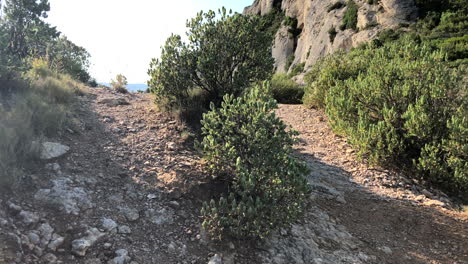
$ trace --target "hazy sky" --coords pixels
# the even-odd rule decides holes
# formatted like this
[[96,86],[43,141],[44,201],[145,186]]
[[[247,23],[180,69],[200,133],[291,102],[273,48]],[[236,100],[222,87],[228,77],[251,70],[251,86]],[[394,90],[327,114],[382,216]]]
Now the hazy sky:
[[100,82],[109,82],[116,74],[121,73],[125,75],[130,83],[144,83],[148,80],[147,72],[151,58],[160,56],[160,48],[171,33],[184,34],[186,20],[193,17],[201,10],[216,10],[223,6],[234,11],[241,12],[245,6],[252,4],[254,0],[125,0],[49,0],[51,7],[47,21],[55,26],[73,42],[87,49],[91,54],[91,74]]

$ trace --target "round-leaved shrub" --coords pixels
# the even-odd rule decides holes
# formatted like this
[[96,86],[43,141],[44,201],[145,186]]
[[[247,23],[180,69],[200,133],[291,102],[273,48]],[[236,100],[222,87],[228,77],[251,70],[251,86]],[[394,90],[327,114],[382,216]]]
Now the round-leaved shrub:
[[226,234],[239,238],[264,238],[275,228],[286,226],[299,217],[305,208],[309,191],[309,187],[305,177],[308,173],[308,167],[302,162],[291,156],[294,136],[298,133],[287,129],[286,125],[275,115],[274,110],[277,106],[275,100],[267,95],[268,86],[262,89],[256,88],[249,91],[244,95],[236,98],[230,94],[225,96],[221,108],[217,109],[213,106],[211,111],[205,114],[202,121],[202,133],[204,137],[199,147],[209,166],[214,175],[227,178],[230,183],[230,192],[217,201],[212,201],[204,205],[202,210],[203,226],[207,232],[215,238],[221,239],[222,235]]

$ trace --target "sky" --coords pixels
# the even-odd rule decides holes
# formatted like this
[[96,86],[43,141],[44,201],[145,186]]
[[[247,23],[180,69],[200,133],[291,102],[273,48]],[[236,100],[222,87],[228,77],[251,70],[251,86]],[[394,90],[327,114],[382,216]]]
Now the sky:
[[108,82],[119,73],[124,74],[127,78],[129,83],[144,83],[149,79],[147,72],[151,58],[158,58],[160,54],[160,49],[164,44],[166,39],[173,33],[184,35],[186,31],[186,20],[195,16],[199,11],[216,10],[222,6],[237,12],[242,12],[243,8],[252,4],[255,0],[120,0],[49,0],[51,7],[47,21],[54,26],[76,44],[87,49],[91,56],[90,74],[100,82]]

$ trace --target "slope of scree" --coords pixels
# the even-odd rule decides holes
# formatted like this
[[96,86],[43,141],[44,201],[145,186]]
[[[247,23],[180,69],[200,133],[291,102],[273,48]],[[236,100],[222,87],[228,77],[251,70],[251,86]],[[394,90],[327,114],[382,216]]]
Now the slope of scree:
[[203,172],[203,163],[195,153],[185,127],[168,115],[155,110],[152,96],[145,94],[119,94],[104,88],[98,88],[79,99],[79,110],[74,118],[76,125],[59,138],[49,140],[70,147],[64,155],[44,161],[12,192],[0,194],[0,263],[276,263],[468,263],[467,217],[452,210],[454,206],[443,193],[425,189],[418,184],[396,173],[369,167],[357,161],[351,148],[344,139],[333,135],[323,113],[298,106],[281,105],[277,113],[295,129],[301,132],[296,154],[306,160],[312,169],[309,179],[312,186],[311,204],[304,217],[289,229],[279,230],[262,244],[249,241],[225,241],[221,243],[210,241],[200,227],[199,212],[202,202],[220,193],[224,187]]

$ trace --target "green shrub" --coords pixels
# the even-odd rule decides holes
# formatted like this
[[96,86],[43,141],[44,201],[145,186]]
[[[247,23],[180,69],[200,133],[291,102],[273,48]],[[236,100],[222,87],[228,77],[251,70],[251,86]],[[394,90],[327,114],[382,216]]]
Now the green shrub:
[[340,28],[341,30],[350,29],[356,30],[357,22],[357,18],[358,8],[359,8],[356,3],[352,0],[351,0],[347,2],[347,8],[344,14],[343,18],[343,22]]
[[463,60],[468,58],[468,35],[466,35],[462,37],[456,37],[444,39],[437,39],[430,42],[431,44],[440,49],[445,53],[447,54],[447,59],[451,61]]
[[288,75],[282,73],[278,73],[273,75],[271,82],[271,90],[273,97],[278,103],[289,104],[298,104],[302,103],[302,98],[304,93],[304,89],[294,81],[290,79]]
[[116,79],[111,80],[111,87],[116,91],[120,93],[128,93],[126,86],[128,84],[127,79],[124,75],[120,74],[119,73],[116,77]]
[[336,9],[340,9],[346,6],[346,4],[340,1],[338,1],[331,5],[327,8],[327,12],[330,12]]
[[[255,88],[238,98],[231,95],[225,95],[221,108],[217,109],[212,105],[211,111],[204,115],[202,122],[202,133],[204,137],[199,147],[213,173],[219,177],[224,176],[230,183],[229,194],[209,203],[205,203],[201,212],[203,219],[203,228],[215,238],[221,239],[224,234],[244,239],[251,238],[264,238],[275,228],[287,226],[299,217],[305,208],[309,188],[305,176],[308,172],[307,166],[291,156],[293,139],[297,132],[287,131],[286,126],[275,114],[276,102],[259,89]],[[269,90],[267,86],[262,90]]]
[[447,136],[440,141],[433,142],[424,146],[417,164],[417,168],[425,174],[430,181],[444,187],[449,190],[454,191],[458,191],[462,195],[461,199],[468,202],[468,178],[467,174],[468,168],[468,108],[466,104],[468,98],[465,98],[465,105],[462,105],[454,115],[447,122]]
[[[461,154],[466,147],[466,142],[462,143],[450,139],[460,134],[466,124],[456,110],[466,102],[466,82],[462,83],[462,72],[448,68],[444,60],[445,54],[439,51],[433,51],[428,45],[420,45],[406,37],[377,49],[357,50],[352,55],[362,57],[365,66],[358,76],[334,82],[326,96],[326,110],[333,128],[338,132],[348,135],[351,142],[360,149],[358,154],[367,156],[370,162],[384,164],[391,163],[410,168],[415,164],[425,178],[435,183],[444,181],[446,189],[453,191],[467,191],[466,176],[459,176],[466,163],[460,162],[465,154]],[[437,169],[434,160],[442,161]],[[439,174],[440,168],[444,168],[446,174]]]
[[337,34],[337,32],[335,28],[336,27],[331,27],[328,32],[329,36],[330,42],[333,43],[335,38]]
[[190,96],[192,90],[203,90],[206,97],[205,102],[213,102],[216,106],[220,105],[225,94],[233,94],[238,96],[253,83],[270,78],[274,61],[271,55],[271,36],[259,30],[264,26],[258,16],[245,16],[228,12],[223,8],[218,18],[213,10],[206,13],[201,12],[193,19],[188,22],[188,43],[183,43],[181,37],[177,35],[170,36],[162,50],[161,59],[153,59],[150,65],[149,75],[152,77],[148,84],[152,92],[156,94],[158,102],[167,102],[167,109],[186,109],[192,103]]
[[371,52],[361,52],[353,51],[347,54],[341,51],[328,56],[321,58],[318,62],[314,64],[310,70],[305,76],[305,80],[306,84],[305,89],[305,93],[303,99],[304,104],[309,107],[316,107],[321,108],[325,107],[326,99],[330,87],[335,86],[337,82],[351,78],[356,78],[359,74],[361,72],[365,70],[365,66],[366,60],[371,58],[372,56]]
[[466,4],[466,0],[415,0],[416,4],[419,9],[420,13],[420,16],[423,17],[427,16],[429,13],[434,12],[443,12],[447,10],[466,10],[468,8]]

